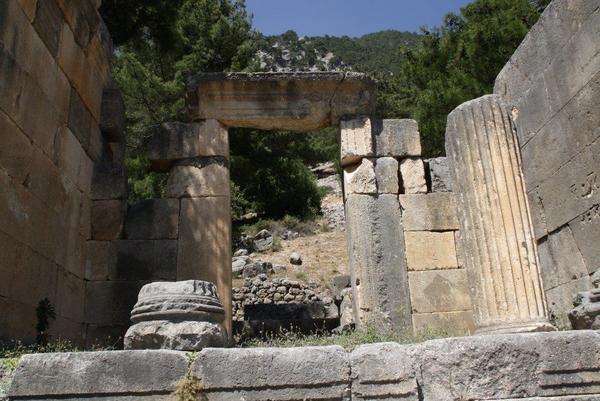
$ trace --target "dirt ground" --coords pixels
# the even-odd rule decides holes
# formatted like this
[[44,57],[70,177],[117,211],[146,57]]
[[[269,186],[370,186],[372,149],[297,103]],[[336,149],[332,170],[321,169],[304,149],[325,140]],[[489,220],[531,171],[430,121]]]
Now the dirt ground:
[[[348,255],[345,231],[337,231],[324,232],[309,236],[297,238],[289,241],[280,240],[281,250],[268,252],[251,254],[252,259],[287,267],[286,271],[274,274],[270,277],[284,277],[305,282],[312,281],[317,281],[324,287],[329,288],[332,277],[348,273]],[[301,266],[294,266],[289,262],[290,256],[294,251],[301,255],[303,263]],[[234,279],[233,286],[238,287],[243,283],[243,279]]]

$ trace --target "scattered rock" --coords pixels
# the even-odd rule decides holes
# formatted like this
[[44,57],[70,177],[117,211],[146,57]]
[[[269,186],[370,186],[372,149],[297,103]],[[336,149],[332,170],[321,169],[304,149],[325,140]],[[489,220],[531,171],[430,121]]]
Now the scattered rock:
[[299,233],[290,230],[286,230],[285,232],[281,234],[281,238],[284,240],[290,240],[295,239],[299,237]]
[[268,230],[264,229],[257,233],[253,238],[252,244],[254,249],[259,252],[263,252],[273,247],[273,235]]
[[574,330],[585,330],[589,329],[596,330],[600,329],[600,289],[592,289],[594,290],[578,293],[573,303],[574,307],[568,314],[569,319]]
[[248,250],[246,249],[239,249],[232,255],[235,257],[247,256],[248,254]]
[[273,267],[271,263],[265,262],[253,262],[246,265],[243,269],[242,275],[246,278],[251,278],[256,277],[262,274],[267,274],[273,272]]
[[296,252],[295,252],[290,255],[290,263],[293,265],[302,265],[302,259],[301,255]]

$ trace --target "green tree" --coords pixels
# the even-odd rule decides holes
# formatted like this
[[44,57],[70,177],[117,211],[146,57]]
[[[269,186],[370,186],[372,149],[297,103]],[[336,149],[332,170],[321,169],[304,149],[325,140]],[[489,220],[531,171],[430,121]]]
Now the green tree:
[[512,0],[477,0],[462,9],[460,15],[452,14],[447,15],[442,26],[431,30],[423,30],[424,38],[416,49],[402,48],[403,61],[399,72],[388,85],[395,89],[403,88],[405,95],[382,104],[384,108],[383,114],[401,114],[407,112],[419,121],[425,154],[429,156],[437,156],[444,153],[444,138],[447,115],[456,107],[466,101],[492,92],[495,78],[518,46],[531,27],[537,20],[548,1]]
[[[124,5],[116,0],[104,4],[104,12],[108,15],[109,27],[122,22],[113,6],[117,3],[126,8],[134,8],[133,25],[139,24],[141,32],[116,27],[117,37],[127,41],[117,48],[113,74],[122,89],[126,105],[127,123],[128,164],[132,200],[154,197],[160,197],[165,179],[164,175],[149,173],[141,147],[151,126],[167,121],[188,119],[185,109],[185,80],[188,75],[203,72],[242,70],[248,66],[253,57],[255,36],[243,1],[221,0],[177,0],[168,6],[159,1],[153,1],[146,7],[137,8],[139,1]],[[153,15],[160,10],[166,11],[165,22],[156,22]]]

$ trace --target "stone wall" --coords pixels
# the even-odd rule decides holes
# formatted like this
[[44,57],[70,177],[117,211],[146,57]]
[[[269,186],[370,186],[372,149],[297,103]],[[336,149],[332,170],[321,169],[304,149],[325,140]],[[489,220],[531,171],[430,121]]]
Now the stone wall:
[[574,295],[578,292],[591,288],[590,276],[600,268],[600,217],[598,206],[600,202],[600,113],[597,108],[600,101],[600,3],[596,0],[555,0],[546,10],[499,75],[495,87],[495,93],[502,95],[513,104],[522,157],[524,173],[536,239],[538,244],[541,272],[551,315],[559,326],[567,324],[566,311],[571,308]]
[[[247,400],[365,400],[386,399],[416,401],[451,401],[458,400],[587,401],[598,400],[600,392],[597,354],[600,350],[600,334],[595,331],[572,331],[566,332],[480,336],[444,339],[404,345],[391,343],[361,345],[349,352],[339,346],[319,347],[227,349],[207,348],[197,353],[192,360],[183,352],[162,350],[114,351],[25,355],[15,373],[9,394],[10,400],[102,400],[109,401],[195,399],[212,401]],[[172,396],[179,389],[179,397]]]
[[445,157],[424,161],[421,157],[420,135],[416,121],[410,120],[390,120],[376,121],[366,117],[342,122],[341,127],[342,146],[341,157],[344,168],[344,190],[349,249],[350,269],[352,276],[355,321],[388,328],[395,331],[412,330],[417,333],[430,330],[445,330],[455,333],[473,332],[472,311],[465,270],[457,251],[458,224],[448,168]]
[[36,308],[41,300],[48,298],[56,313],[56,320],[50,320],[50,334],[79,342],[85,335],[84,316],[86,293],[85,278],[86,242],[94,235],[105,235],[101,227],[91,227],[91,215],[117,205],[100,203],[92,184],[94,172],[106,159],[116,160],[122,157],[122,109],[107,99],[121,99],[118,91],[110,82],[110,61],[112,50],[110,39],[97,11],[100,1],[84,0],[73,2],[58,0],[8,0],[0,3],[0,166],[0,319],[0,338],[34,339],[36,335]]

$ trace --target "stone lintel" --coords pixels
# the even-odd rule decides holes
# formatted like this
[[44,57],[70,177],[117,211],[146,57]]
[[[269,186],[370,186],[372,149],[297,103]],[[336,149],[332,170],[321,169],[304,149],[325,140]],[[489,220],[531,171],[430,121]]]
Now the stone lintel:
[[274,129],[282,129],[294,131],[307,131],[338,125],[342,116],[369,115],[374,110],[375,96],[375,82],[363,74],[344,72],[297,72],[295,73],[219,73],[201,74],[188,79],[188,106],[190,115],[193,120],[215,119],[230,127],[243,127],[269,130]]

